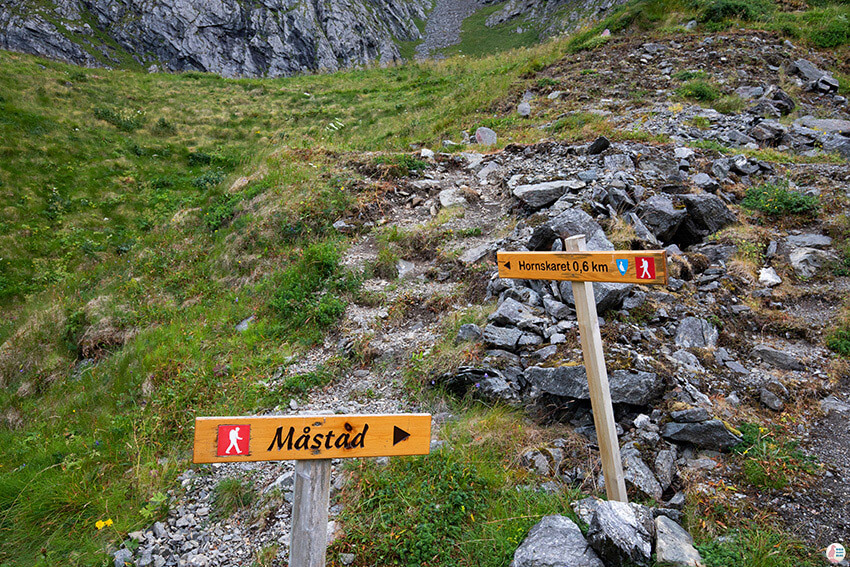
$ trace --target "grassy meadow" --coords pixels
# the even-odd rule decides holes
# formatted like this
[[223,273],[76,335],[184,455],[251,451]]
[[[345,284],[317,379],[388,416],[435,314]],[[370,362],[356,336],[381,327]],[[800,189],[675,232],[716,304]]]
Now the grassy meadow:
[[[330,381],[350,361],[332,360],[318,372],[290,378],[280,389],[269,390],[264,382],[331,329],[349,301],[365,301],[358,285],[374,266],[346,270],[339,260],[350,240],[330,228],[344,214],[368,209],[388,187],[384,182],[366,180],[363,171],[380,173],[387,163],[405,166],[411,143],[437,148],[444,138],[459,140],[461,131],[488,125],[499,132],[499,144],[536,141],[551,134],[535,127],[553,116],[523,122],[511,109],[538,71],[577,50],[594,48],[601,30],[667,28],[672,15],[699,15],[703,7],[660,0],[629,5],[598,25],[571,36],[482,58],[456,57],[442,61],[279,79],[226,79],[201,73],[149,74],[128,70],[87,69],[0,51],[0,310],[0,555],[0,566],[112,564],[107,555],[131,531],[145,528],[166,512],[165,494],[189,463],[194,415],[239,414],[269,410]],[[434,488],[486,511],[491,523],[475,525],[468,517],[434,518],[434,541],[458,541],[442,564],[489,554],[501,565],[539,514],[565,510],[574,494],[549,497],[514,490],[525,479],[508,470],[514,460],[495,461],[495,444],[493,431],[515,427],[523,440],[519,416],[464,407],[457,438],[479,431],[464,458],[481,462],[469,471],[447,452],[419,461],[401,460],[385,473],[362,463],[363,492],[401,478],[433,479],[448,470],[471,476],[466,486]],[[377,520],[375,543],[366,557],[397,559]],[[558,133],[559,138],[595,136],[581,125]],[[354,534],[340,549],[366,543],[372,534]],[[359,514],[376,514],[366,501],[349,503]],[[812,10],[832,11],[844,18],[849,8],[832,4]],[[415,364],[409,370],[415,384],[428,370]],[[243,333],[235,325],[253,315],[256,321]],[[411,499],[420,498],[416,485],[404,485]],[[500,541],[500,525],[509,526],[512,537]],[[480,30],[480,18],[467,23],[466,32]],[[424,557],[430,548],[410,551],[410,557]]]

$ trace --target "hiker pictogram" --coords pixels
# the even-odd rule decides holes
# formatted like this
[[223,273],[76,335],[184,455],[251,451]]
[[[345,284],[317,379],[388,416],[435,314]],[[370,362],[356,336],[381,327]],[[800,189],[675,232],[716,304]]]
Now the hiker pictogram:
[[655,265],[654,258],[650,257],[636,257],[637,273],[637,279],[655,279]]
[[249,454],[250,432],[250,425],[241,424],[239,425],[220,425],[218,429],[217,455],[223,457],[245,455]]

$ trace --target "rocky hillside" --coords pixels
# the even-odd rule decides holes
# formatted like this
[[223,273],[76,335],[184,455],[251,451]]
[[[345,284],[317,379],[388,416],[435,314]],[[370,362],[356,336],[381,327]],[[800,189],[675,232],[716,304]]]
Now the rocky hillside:
[[[86,69],[16,53],[0,52],[0,385],[0,565],[286,566],[295,473],[291,462],[191,464],[194,416],[429,412],[435,417],[430,456],[339,461],[333,463],[328,564],[488,567],[593,566],[818,567],[828,544],[846,540],[850,481],[850,304],[850,127],[847,7],[835,4],[795,13],[747,0],[730,21],[714,1],[689,10],[666,0],[640,0],[573,36],[487,58],[458,57],[401,66],[268,80]],[[594,285],[630,504],[603,503],[604,487],[570,284],[499,279],[493,255],[499,250],[559,250],[561,232],[584,235],[596,249],[666,249],[671,277],[667,286]],[[770,7],[770,19],[749,17]]]
[[389,63],[399,60],[398,41],[413,41],[421,36],[415,20],[424,20],[434,0],[334,0],[327,2],[296,0],[268,0],[260,2],[229,0],[213,3],[196,0],[162,0],[140,3],[123,0],[56,0],[47,2],[4,3],[0,8],[0,48],[28,53],[87,66],[120,66],[129,64],[171,71],[203,71],[229,76],[282,76],[314,71],[330,71],[374,62]]

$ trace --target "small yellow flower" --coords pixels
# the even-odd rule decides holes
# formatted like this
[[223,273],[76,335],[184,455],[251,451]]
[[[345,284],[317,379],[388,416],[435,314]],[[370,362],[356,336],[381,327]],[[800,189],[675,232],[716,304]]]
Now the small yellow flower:
[[100,520],[98,520],[95,525],[98,531],[104,528],[106,524],[105,523],[104,521]]
[[105,523],[106,526],[112,526],[113,524],[113,520],[110,518],[106,520]]

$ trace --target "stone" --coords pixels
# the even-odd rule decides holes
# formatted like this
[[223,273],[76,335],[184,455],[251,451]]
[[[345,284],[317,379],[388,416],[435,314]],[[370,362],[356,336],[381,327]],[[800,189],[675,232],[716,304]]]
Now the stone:
[[719,183],[709,175],[701,172],[694,175],[691,179],[692,183],[701,190],[713,192],[720,188]]
[[153,524],[152,529],[154,536],[158,539],[168,538],[168,533],[165,527],[165,525],[161,522],[158,521]]
[[531,105],[527,102],[521,102],[517,107],[517,111],[520,116],[525,117],[529,117],[531,113]]
[[687,531],[671,519],[662,515],[655,517],[656,545],[656,564],[662,567],[703,567],[702,558],[694,546],[693,539]]
[[623,463],[624,478],[627,484],[646,497],[661,502],[663,489],[651,469],[646,465],[637,449],[634,448],[633,444],[629,443],[622,448],[621,455]]
[[[634,287],[632,284],[627,284],[611,282],[593,282],[592,285],[598,313],[601,314],[611,310],[616,310],[620,308],[624,300]],[[559,282],[559,289],[561,297],[568,305],[574,305],[574,299],[571,282]]]
[[524,330],[531,330],[538,326],[544,324],[545,320],[536,315],[536,311],[520,302],[510,298],[506,298],[498,307],[496,311],[489,316],[488,321],[498,326],[505,327],[517,327]]
[[760,269],[759,276],[759,284],[769,287],[774,287],[780,285],[782,281],[781,277],[778,275],[773,267],[765,267]]
[[707,410],[700,407],[690,408],[671,412],[671,419],[676,422],[681,423],[697,423],[709,420],[710,416]]
[[[533,366],[526,369],[525,376],[527,381],[543,393],[576,399],[589,400],[590,396],[585,366],[570,366],[548,367]],[[612,403],[624,403],[634,405],[646,405],[658,398],[663,392],[663,381],[656,373],[624,370],[615,370],[609,374],[609,385]]]
[[644,508],[640,514],[636,513],[636,506],[628,503],[616,501],[597,501],[588,525],[587,540],[607,567],[623,567],[637,565],[643,566],[649,565],[652,548],[652,514]]
[[821,400],[820,405],[822,411],[827,414],[831,412],[842,413],[850,413],[850,404],[841,401],[834,396],[829,396]]
[[620,212],[626,210],[631,209],[635,206],[634,202],[625,190],[614,187],[609,188],[605,199],[605,203],[611,206],[616,211]]
[[235,328],[237,332],[246,332],[255,319],[253,315],[243,320],[238,324],[237,324]]
[[789,235],[785,240],[788,245],[793,249],[802,247],[817,248],[828,248],[832,245],[833,239],[830,237],[825,235],[812,233],[804,233],[797,235]]
[[463,192],[460,188],[451,188],[440,191],[438,198],[441,206],[445,208],[456,206],[464,206],[467,204],[467,200]]
[[517,186],[513,191],[514,196],[533,209],[538,209],[550,205],[559,199],[569,188],[568,182],[563,180],[534,184],[529,184]]
[[716,345],[719,334],[716,328],[706,320],[694,317],[685,317],[678,326],[674,340],[675,344],[680,347],[689,348],[695,347],[700,348],[713,347]]
[[547,99],[550,100],[556,100],[560,98],[560,97],[563,93],[562,91],[556,90],[547,95]]
[[433,150],[426,148],[422,148],[420,151],[420,157],[424,159],[431,160],[435,159],[435,153]]
[[571,236],[584,234],[588,250],[613,251],[615,246],[607,239],[601,226],[586,212],[577,208],[569,208],[545,223],[536,227],[529,239],[527,246],[528,250],[545,251],[551,251],[554,244],[560,245],[559,240],[562,233]]
[[741,442],[741,438],[731,432],[722,421],[715,419],[697,423],[667,423],[662,430],[662,437],[675,441],[690,443],[698,447],[715,450],[726,450]]
[[668,197],[661,195],[656,195],[639,204],[637,208],[637,214],[640,219],[661,242],[669,242],[687,215],[687,210],[674,208],[672,200]]
[[674,153],[674,157],[678,160],[690,160],[695,154],[694,150],[688,147],[681,146],[675,148]]
[[459,256],[458,260],[466,265],[472,265],[477,263],[487,257],[493,255],[495,248],[494,244],[490,242],[486,242],[474,247],[466,250]]
[[519,340],[523,333],[519,330],[514,328],[508,328],[500,327],[490,324],[485,327],[483,334],[483,341],[489,345],[498,349],[513,350],[515,349]]
[[551,298],[547,297],[543,301],[545,311],[552,317],[557,320],[561,320],[569,318],[572,312],[566,304]]
[[344,565],[350,565],[354,563],[356,556],[352,553],[340,553],[339,556],[340,562]]
[[116,551],[113,555],[113,562],[115,567],[125,567],[133,564],[133,554],[130,550],[125,548],[121,548]]
[[698,358],[692,353],[684,349],[680,349],[672,354],[671,357],[688,370],[695,372],[701,372],[704,370]]
[[600,136],[589,145],[586,152],[590,155],[596,155],[601,153],[610,147],[610,142],[605,136]]
[[530,529],[525,539],[516,550],[510,567],[606,567],[590,546],[577,525],[567,517],[559,515],[551,515],[545,517]]
[[604,168],[608,171],[633,171],[635,168],[634,162],[630,156],[625,154],[617,154],[613,155],[608,155],[604,157]]
[[774,367],[786,370],[805,370],[805,365],[794,357],[786,353],[766,345],[760,344],[753,348],[751,355],[761,359]]
[[766,387],[762,386],[759,391],[760,402],[773,411],[781,411],[784,407],[784,402],[779,396]]
[[474,342],[479,341],[482,337],[482,332],[479,326],[474,324],[465,324],[460,327],[456,336],[456,342]]
[[657,453],[654,465],[657,480],[664,491],[670,488],[675,477],[676,457],[675,450],[665,449]]
[[676,236],[676,240],[688,244],[695,243],[725,227],[736,222],[737,218],[734,214],[718,196],[708,193],[692,195],[681,195],[680,198],[687,208],[687,216]]
[[775,120],[765,120],[753,126],[747,134],[762,145],[777,146],[789,129]]
[[661,243],[635,213],[628,213],[623,217],[626,223],[630,225],[634,229],[636,237],[649,249],[657,249],[662,247]]
[[521,457],[520,464],[539,475],[547,477],[555,475],[558,472],[560,465],[564,458],[564,453],[562,449],[554,447],[550,448],[535,449],[525,452]]
[[499,370],[492,368],[479,368],[468,366],[461,366],[457,370],[441,375],[438,380],[448,391],[457,396],[462,397],[468,393],[476,398],[491,401],[499,401],[511,403],[518,401],[517,393],[510,385]]
[[476,143],[487,146],[492,146],[497,144],[497,135],[495,131],[489,128],[485,127],[480,127],[476,129],[475,136]]
[[841,134],[845,136],[850,136],[850,120],[840,119],[835,119],[815,118],[811,116],[805,116],[795,121],[794,124],[800,126],[821,132]]
[[798,276],[804,278],[811,278],[822,273],[826,273],[828,265],[837,260],[837,256],[830,251],[823,251],[815,248],[801,247],[793,250],[789,256],[789,260],[793,269]]
[[756,99],[761,97],[764,93],[764,88],[757,86],[741,86],[736,89],[735,92],[737,95],[744,99]]

